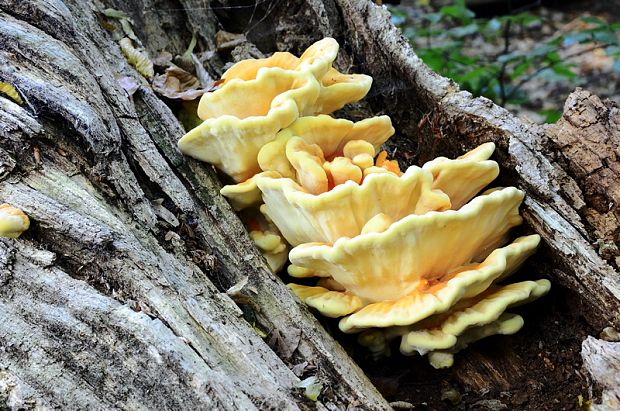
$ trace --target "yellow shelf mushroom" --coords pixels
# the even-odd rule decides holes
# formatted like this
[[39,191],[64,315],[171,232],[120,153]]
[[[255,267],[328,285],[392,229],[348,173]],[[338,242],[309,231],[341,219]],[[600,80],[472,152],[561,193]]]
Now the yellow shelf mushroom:
[[341,108],[348,103],[360,100],[368,93],[372,83],[372,77],[361,74],[343,74],[331,66],[336,57],[339,49],[338,43],[331,38],[326,38],[311,45],[299,58],[288,52],[276,52],[269,58],[244,60],[235,64],[222,75],[225,84],[229,81],[234,79],[253,80],[262,67],[276,67],[288,70],[301,71],[310,71],[320,83],[320,92],[317,100],[305,108],[303,115],[329,114]]
[[258,159],[261,169],[265,171],[277,171],[284,177],[295,178],[296,174],[294,168],[288,159],[286,153],[286,148],[288,141],[295,137],[300,138],[309,145],[318,145],[325,159],[332,160],[338,156],[344,156],[344,146],[353,141],[363,141],[372,145],[374,149],[373,157],[378,151],[382,144],[394,134],[394,129],[388,116],[373,117],[355,123],[344,119],[336,119],[326,115],[301,117],[285,129],[279,132],[274,141],[267,144],[261,149],[258,155]]
[[372,80],[368,75],[343,75],[331,66],[338,53],[338,43],[329,37],[314,44],[299,58],[289,53],[277,53],[266,59],[244,60],[231,67],[222,77],[223,83],[218,90],[203,95],[198,106],[198,115],[204,122],[181,138],[178,145],[181,152],[197,159],[213,164],[238,182],[243,182],[260,172],[257,156],[262,146],[275,139],[276,133],[290,125],[300,116],[331,112],[364,97],[370,88]]
[[452,209],[458,209],[468,201],[484,187],[486,186],[497,177],[499,173],[498,163],[489,159],[496,148],[493,142],[483,144],[454,160],[443,157],[439,157],[423,165],[422,168],[431,172],[433,176],[433,188],[438,189],[445,193],[450,197],[452,205]]
[[256,157],[262,146],[273,140],[278,132],[296,120],[306,104],[315,100],[318,95],[318,84],[312,75],[275,68],[261,70],[254,81],[232,80],[224,87],[214,92],[203,95],[199,104],[198,113],[203,123],[186,134],[178,142],[179,149],[185,154],[200,160],[213,164],[238,182],[244,181],[261,171]]
[[[263,146],[258,153],[258,163],[263,171],[238,184],[227,185],[222,188],[221,194],[228,198],[237,210],[259,204],[261,200],[261,193],[256,184],[257,179],[261,177],[279,178],[284,177],[297,178],[297,171],[287,156],[287,143],[294,138],[296,147],[291,146],[289,153],[295,157],[294,153],[299,153],[300,148],[316,145],[320,147],[321,153],[317,153],[321,159],[321,169],[325,158],[332,160],[334,157],[349,154],[351,158],[356,157],[358,162],[368,161],[369,152],[361,152],[360,144],[364,143],[372,147],[372,154],[370,160],[374,164],[373,157],[380,147],[394,132],[390,119],[386,116],[376,117],[360,121],[356,123],[342,119],[337,119],[324,115],[313,117],[302,117],[278,133],[275,140]],[[345,154],[345,146],[350,147]],[[315,167],[315,171],[324,172]],[[328,188],[325,184],[323,191]],[[369,150],[367,145],[364,150]],[[305,165],[310,165],[306,160]]]
[[378,213],[384,213],[396,220],[411,214],[422,214],[434,210],[446,210],[450,208],[450,200],[445,194],[432,189],[432,175],[417,167],[411,167],[400,177],[387,173],[370,174],[361,184],[351,181],[338,185],[332,189],[318,195],[311,194],[292,179],[264,177],[257,178],[256,183],[263,195],[264,206],[261,210],[277,225],[288,242],[294,246],[306,243],[317,242],[332,243],[343,237],[353,237],[360,234],[365,224]]
[[272,171],[265,171],[257,174],[241,183],[226,185],[220,190],[220,193],[227,198],[235,210],[239,211],[251,207],[260,205],[262,202],[262,198],[261,193],[256,184],[256,179],[262,177],[280,178],[281,177],[279,173]]
[[[425,164],[422,168],[411,166],[402,176],[397,167],[380,154],[376,162],[380,166],[363,163],[364,169],[353,164],[360,155],[365,140],[351,140],[323,145],[331,147],[331,153],[340,153],[339,146],[352,158],[346,165],[349,169],[357,167],[363,173],[361,183],[358,176],[352,177],[347,171],[337,179],[333,177],[334,161],[325,164],[322,170],[315,165],[312,177],[319,180],[321,189],[317,190],[314,183],[307,183],[307,172],[301,180],[298,169],[294,167],[295,179],[262,175],[254,179],[265,203],[263,211],[277,225],[288,242],[294,246],[305,243],[316,242],[332,243],[343,237],[353,237],[361,233],[363,226],[376,215],[382,213],[396,221],[411,214],[423,214],[429,211],[440,211],[458,208],[497,176],[498,164],[488,159],[494,150],[494,145],[489,143],[455,160],[443,159]],[[296,143],[300,137],[292,137],[287,140],[287,145]],[[322,141],[309,139],[320,146]],[[336,159],[347,159],[347,157],[336,157]]]
[[328,71],[338,54],[339,46],[335,39],[328,37],[316,42],[309,47],[299,58],[288,52],[275,52],[271,57],[260,59],[247,59],[236,63],[225,72],[221,77],[224,82],[235,79],[250,80],[254,79],[260,69],[266,67],[271,68],[276,67],[288,70],[297,71],[309,70],[317,79],[322,78]]
[[[429,362],[436,368],[452,366],[453,354],[472,342],[490,335],[516,333],[523,325],[522,317],[505,313],[508,308],[534,300],[548,292],[551,284],[546,280],[530,281],[500,286],[496,284],[512,274],[535,250],[540,240],[538,235],[523,236],[503,248],[510,230],[523,222],[518,210],[524,194],[513,187],[492,189],[470,200],[498,175],[498,165],[489,159],[495,149],[493,143],[487,143],[453,160],[439,157],[420,168],[411,166],[403,175],[382,153],[372,164],[359,158],[364,177],[359,185],[354,177],[326,191],[316,196],[290,178],[258,178],[256,183],[263,193],[263,210],[295,247],[290,253],[289,275],[299,278],[319,277],[316,287],[289,283],[290,288],[300,299],[326,316],[340,319],[339,328],[346,333],[363,332],[359,341],[377,355],[387,352],[389,339],[401,338],[400,352],[407,355],[428,353]],[[409,189],[416,184],[406,179],[414,172],[424,181],[425,193],[439,195],[434,204],[429,201],[405,205],[407,196],[397,192],[392,184],[397,180]],[[347,147],[348,159],[344,174],[348,175],[355,156],[370,153],[372,149],[356,141]],[[360,200],[364,187],[377,180],[374,193]],[[325,169],[328,173],[334,166],[333,162]]]
[[[523,237],[507,247],[494,250],[504,242],[509,229],[521,223],[518,209],[523,197],[523,192],[511,187],[478,197],[457,211],[429,212],[423,215],[410,215],[392,224],[384,232],[370,232],[351,238],[341,238],[331,245],[316,243],[299,245],[290,252],[289,257],[294,265],[329,275],[347,291],[361,298],[367,304],[364,308],[339,322],[341,330],[348,332],[363,328],[409,325],[438,312],[446,311],[459,299],[472,297],[483,291],[495,280],[520,264],[538,246],[539,236]],[[329,304],[322,308],[329,314]],[[293,290],[298,290],[304,286],[295,286]]]
[[[550,288],[548,280],[528,281],[506,285],[497,284],[513,273],[538,246],[539,235],[522,236],[506,246],[510,229],[523,222],[518,210],[524,194],[514,187],[490,189],[473,198],[499,174],[498,164],[490,159],[496,146],[489,142],[455,159],[439,157],[419,167],[411,166],[405,172],[379,148],[395,133],[390,120],[386,115],[353,122],[325,115],[365,96],[373,82],[369,76],[343,74],[332,67],[340,46],[334,39],[326,38],[310,46],[300,57],[280,51],[265,59],[245,60],[234,65],[223,75],[220,89],[202,96],[197,113],[204,122],[181,138],[179,148],[185,154],[215,165],[237,182],[220,190],[237,210],[243,210],[249,234],[275,273],[290,259],[288,274],[296,278],[316,278],[316,286],[288,284],[292,291],[307,304],[327,316],[340,319],[339,328],[346,333],[361,332],[359,341],[377,355],[389,351],[389,340],[401,338],[400,350],[404,355],[426,354],[434,368],[452,366],[453,354],[474,341],[490,335],[516,333],[523,325],[522,317],[504,311],[544,295]],[[289,254],[286,241],[295,247]]]
[[[314,287],[311,301],[304,301],[328,316],[340,316],[351,314],[340,321],[340,329],[345,332],[358,332],[367,328],[401,326],[414,324],[431,316],[445,312],[463,298],[472,298],[486,289],[495,281],[518,268],[522,262],[534,252],[539,240],[537,235],[520,238],[508,246],[496,249],[480,263],[472,263],[457,267],[445,274],[431,278],[418,279],[416,286],[407,293],[399,293],[394,286],[396,274],[380,276],[384,283],[383,292],[372,295],[369,288],[363,288],[364,295],[360,295],[339,281],[344,279],[344,275],[336,274],[333,278],[346,289],[341,292],[333,291],[323,287]],[[350,294],[358,297],[364,304],[363,309],[356,305],[343,309],[342,304],[345,299],[350,299]],[[306,286],[291,284],[290,287],[300,298],[304,297]],[[388,291],[396,291],[396,297],[386,297],[382,300],[376,299]],[[331,306],[338,299],[337,315]],[[294,263],[299,264],[299,259],[291,256]],[[380,281],[371,281],[376,287]],[[357,274],[361,276],[369,273]]]
[[404,355],[425,354],[429,353],[429,360],[436,369],[451,365],[451,355],[464,348],[473,341],[494,334],[510,334],[518,331],[523,324],[521,317],[505,313],[506,309],[530,302],[549,292],[550,284],[548,280],[537,281],[527,281],[501,286],[492,286],[479,295],[459,302],[448,312],[430,317],[410,326],[406,326],[371,329],[360,334],[358,341],[375,353],[389,353],[389,341],[395,338],[401,337],[400,350]]
[[276,272],[282,268],[286,263],[288,255],[288,251],[287,244],[282,239],[282,237],[275,232],[267,230],[262,231],[259,230],[255,231],[250,231],[250,236],[266,260],[272,272]]
[[248,209],[240,216],[245,225],[250,237],[264,258],[272,272],[275,273],[284,267],[288,260],[289,245],[283,239],[277,227],[256,209]]
[[23,211],[8,204],[5,203],[0,205],[0,237],[16,238],[29,228],[30,222],[28,216]]
[[512,335],[519,331],[524,326],[524,321],[522,317],[518,315],[509,313],[503,313],[499,318],[491,323],[471,328],[458,337],[455,345],[451,348],[447,350],[439,350],[428,352],[429,363],[436,369],[443,368],[447,368],[452,366],[454,361],[453,354],[465,348],[471,343],[493,335]]

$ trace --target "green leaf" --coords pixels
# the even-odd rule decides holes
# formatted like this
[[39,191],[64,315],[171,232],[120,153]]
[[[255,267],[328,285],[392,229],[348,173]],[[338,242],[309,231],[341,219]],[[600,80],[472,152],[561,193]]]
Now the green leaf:
[[599,17],[595,16],[584,16],[586,17],[582,17],[581,20],[586,23],[592,24],[605,25],[607,24],[607,22]]
[[434,51],[435,50],[430,50],[422,50],[418,51],[418,55],[423,61],[426,64],[434,71],[439,72],[444,67],[445,60],[441,54]]
[[513,80],[517,78],[526,72],[531,66],[531,61],[527,60],[517,64],[514,68],[514,69],[509,72],[509,77]]
[[479,67],[469,71],[463,75],[459,77],[459,82],[464,82],[476,79],[486,75],[487,71],[488,70],[484,67]]
[[546,43],[550,46],[558,47],[559,45],[564,43],[566,39],[565,40],[565,36],[560,35],[560,36],[554,38],[547,42],[549,43]]
[[540,23],[542,21],[540,17],[534,15],[526,12],[525,12],[515,15],[513,21],[516,21],[515,22],[529,27],[530,26]]
[[458,6],[443,6],[440,10],[439,12],[444,16],[448,16],[456,18],[460,18],[461,14],[460,10]]
[[558,64],[558,65],[553,66],[552,69],[555,73],[563,77],[570,79],[574,79],[576,76],[576,74],[570,70],[571,69],[567,66]]
[[468,21],[475,17],[475,13],[468,9],[464,5],[464,1],[462,4],[458,4],[459,2],[455,5],[447,6],[443,6],[439,11],[440,15],[451,17],[457,20],[464,21]]
[[558,52],[556,50],[545,55],[545,61],[552,63],[560,62],[561,58]]
[[593,32],[593,40],[603,43],[614,43],[618,42],[618,39],[617,34],[611,31],[595,31],[597,32]]
[[562,112],[556,109],[544,109],[537,112],[541,115],[546,117],[545,118],[544,122],[550,124],[556,123],[561,117],[562,116]]

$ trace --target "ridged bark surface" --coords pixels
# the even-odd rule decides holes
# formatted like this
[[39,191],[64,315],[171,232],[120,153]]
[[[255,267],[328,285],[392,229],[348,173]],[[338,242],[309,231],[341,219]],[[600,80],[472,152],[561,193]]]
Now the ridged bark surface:
[[[580,89],[569,98],[563,119],[554,126],[542,127],[522,121],[485,99],[476,99],[425,67],[391,23],[387,11],[366,0],[283,0],[252,7],[233,1],[162,0],[124,1],[71,0],[0,0],[0,79],[15,86],[25,102],[22,106],[0,96],[0,199],[23,209],[31,218],[32,228],[18,240],[0,240],[0,398],[11,408],[27,407],[151,409],[312,409],[314,405],[295,384],[312,374],[324,385],[317,409],[386,409],[390,407],[341,347],[267,268],[232,209],[219,194],[220,183],[210,167],[180,155],[175,144],[184,131],[171,111],[123,57],[114,33],[106,30],[105,8],[124,10],[134,21],[134,32],[153,57],[163,50],[181,55],[195,33],[210,76],[217,78],[228,58],[285,50],[298,52],[325,35],[340,41],[339,69],[373,75],[375,84],[366,102],[345,112],[349,117],[389,114],[398,132],[389,146],[404,165],[423,162],[437,155],[458,155],[484,141],[495,141],[504,183],[518,186],[527,193],[523,211],[530,230],[540,233],[545,243],[530,267],[580,295],[585,315],[593,326],[620,325],[620,283],[618,270],[618,147],[620,124],[618,108]],[[528,372],[516,359],[502,370],[485,362],[486,371],[469,362],[453,372],[482,386],[505,379],[505,368]],[[218,50],[214,34],[221,29],[245,33],[247,40],[232,50]],[[130,98],[117,81],[127,75],[141,83],[140,89]],[[224,291],[248,277],[248,282],[234,302]],[[306,362],[304,374],[292,372],[293,367]]]

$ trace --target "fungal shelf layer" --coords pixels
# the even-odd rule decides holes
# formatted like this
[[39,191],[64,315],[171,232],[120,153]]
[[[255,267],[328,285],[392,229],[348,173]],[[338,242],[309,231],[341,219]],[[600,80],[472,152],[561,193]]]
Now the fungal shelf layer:
[[534,252],[540,240],[539,235],[528,235],[509,242],[510,230],[523,222],[518,212],[524,193],[513,187],[489,189],[475,196],[497,177],[500,167],[491,159],[495,146],[488,142],[456,159],[438,158],[419,167],[411,166],[404,171],[379,148],[395,133],[388,116],[375,117],[356,122],[333,118],[328,114],[367,95],[372,79],[366,75],[340,73],[332,66],[339,48],[335,40],[327,38],[314,44],[299,58],[281,51],[266,59],[244,60],[234,65],[223,75],[220,89],[202,96],[197,113],[204,122],[181,138],[178,146],[183,153],[215,165],[237,183],[223,187],[222,192],[242,214],[249,232],[274,272],[280,271],[289,259],[288,274],[305,282],[288,286],[301,300],[324,315],[340,319],[339,328],[345,333],[359,333],[359,342],[377,355],[388,354],[391,340],[400,339],[400,350],[404,355],[427,354],[431,364],[436,368],[452,366],[453,354],[475,341],[490,335],[516,333],[523,325],[523,318],[505,310],[533,300],[547,293],[551,285],[546,279],[508,284],[505,280]]

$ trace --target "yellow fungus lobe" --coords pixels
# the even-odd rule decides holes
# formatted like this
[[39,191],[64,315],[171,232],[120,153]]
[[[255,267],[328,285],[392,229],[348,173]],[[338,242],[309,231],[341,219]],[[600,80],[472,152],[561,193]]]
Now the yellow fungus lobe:
[[16,238],[29,228],[30,222],[26,214],[22,210],[5,203],[0,205],[0,237]]
[[121,39],[119,43],[122,51],[125,56],[130,64],[135,67],[137,71],[145,77],[149,79],[154,76],[154,71],[153,64],[149,58],[147,53],[143,50],[139,50],[134,47],[132,41],[126,37]]
[[23,102],[23,101],[21,97],[15,88],[15,87],[8,83],[0,81],[0,93],[4,94],[7,96],[16,103],[22,106]]

